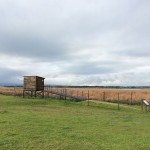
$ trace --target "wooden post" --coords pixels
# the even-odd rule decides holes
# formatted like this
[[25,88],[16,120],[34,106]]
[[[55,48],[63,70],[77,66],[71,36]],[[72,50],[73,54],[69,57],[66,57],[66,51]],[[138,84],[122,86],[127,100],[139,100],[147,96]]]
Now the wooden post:
[[33,91],[31,91],[31,97],[33,97]]
[[132,106],[132,97],[133,93],[131,91],[131,103],[130,103]]
[[46,97],[44,95],[44,91],[42,91],[42,98]]
[[141,107],[143,113],[143,100],[141,100]]
[[[61,93],[62,93],[62,88],[60,92]],[[61,99],[61,94],[60,95],[60,101]]]
[[118,110],[120,110],[119,101],[119,92],[118,95]]
[[102,100],[101,92],[98,93],[100,94],[99,97],[100,95],[99,100]]
[[66,102],[66,97],[67,91],[65,87],[65,89],[65,104]]
[[89,105],[89,99],[90,95],[89,94],[89,89],[88,92],[88,107]]
[[25,96],[24,92],[25,92],[23,89],[23,99]]
[[49,95],[49,91],[48,94],[48,99],[50,96]]
[[149,110],[147,109],[148,107],[146,104],[146,112]]
[[16,88],[14,86],[14,96],[16,96]]
[[70,94],[72,97],[72,91],[71,89]]
[[105,102],[105,90],[103,93],[103,99]]

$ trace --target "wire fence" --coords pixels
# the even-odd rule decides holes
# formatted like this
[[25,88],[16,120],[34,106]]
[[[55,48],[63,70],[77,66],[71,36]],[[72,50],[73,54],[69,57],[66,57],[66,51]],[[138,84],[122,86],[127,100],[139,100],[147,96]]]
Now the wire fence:
[[[101,101],[114,102],[118,102],[118,99],[120,103],[125,103],[131,105],[136,104],[140,104],[141,100],[141,99],[145,99],[149,100],[150,98],[150,89],[119,89],[93,88],[85,87],[87,88],[81,87],[83,88],[71,87],[61,87],[49,86],[45,86],[44,89],[44,91],[54,91],[55,93],[55,94],[50,92],[44,92],[44,97],[51,97],[64,98],[60,96],[60,93],[66,95],[64,94],[69,95],[73,97],[80,97],[84,99],[82,100],[94,100]],[[23,92],[23,87],[19,86],[10,86],[8,87],[0,87],[0,94],[11,95],[18,96],[22,96]],[[56,94],[57,92],[59,94]]]

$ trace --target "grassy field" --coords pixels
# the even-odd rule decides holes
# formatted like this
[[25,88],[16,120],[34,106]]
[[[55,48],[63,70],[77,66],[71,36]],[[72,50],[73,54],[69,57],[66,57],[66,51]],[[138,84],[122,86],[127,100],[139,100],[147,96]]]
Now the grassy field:
[[72,102],[68,100],[66,104],[65,101],[52,99],[25,99],[17,97],[0,95],[0,150],[150,150],[150,113],[142,113],[140,107],[141,106],[129,106],[121,105],[119,112],[115,104],[99,103],[94,106],[94,105],[87,106],[87,102]]

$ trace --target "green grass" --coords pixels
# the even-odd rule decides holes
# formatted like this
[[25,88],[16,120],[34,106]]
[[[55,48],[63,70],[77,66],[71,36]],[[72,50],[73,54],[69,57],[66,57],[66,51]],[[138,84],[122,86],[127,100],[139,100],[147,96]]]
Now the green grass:
[[99,102],[91,101],[89,106],[87,106],[87,101],[83,102],[70,102],[65,103],[65,101],[53,99],[25,99],[17,97],[9,96],[4,96],[0,95],[0,150],[150,150],[150,113],[142,113],[139,106],[134,107],[134,106],[121,105],[118,112],[116,104],[101,103]]

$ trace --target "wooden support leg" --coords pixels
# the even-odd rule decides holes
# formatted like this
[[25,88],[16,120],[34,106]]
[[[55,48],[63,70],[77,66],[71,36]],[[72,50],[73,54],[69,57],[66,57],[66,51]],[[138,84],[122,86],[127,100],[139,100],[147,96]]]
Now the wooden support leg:
[[24,94],[25,91],[23,89],[23,99],[25,95]]

